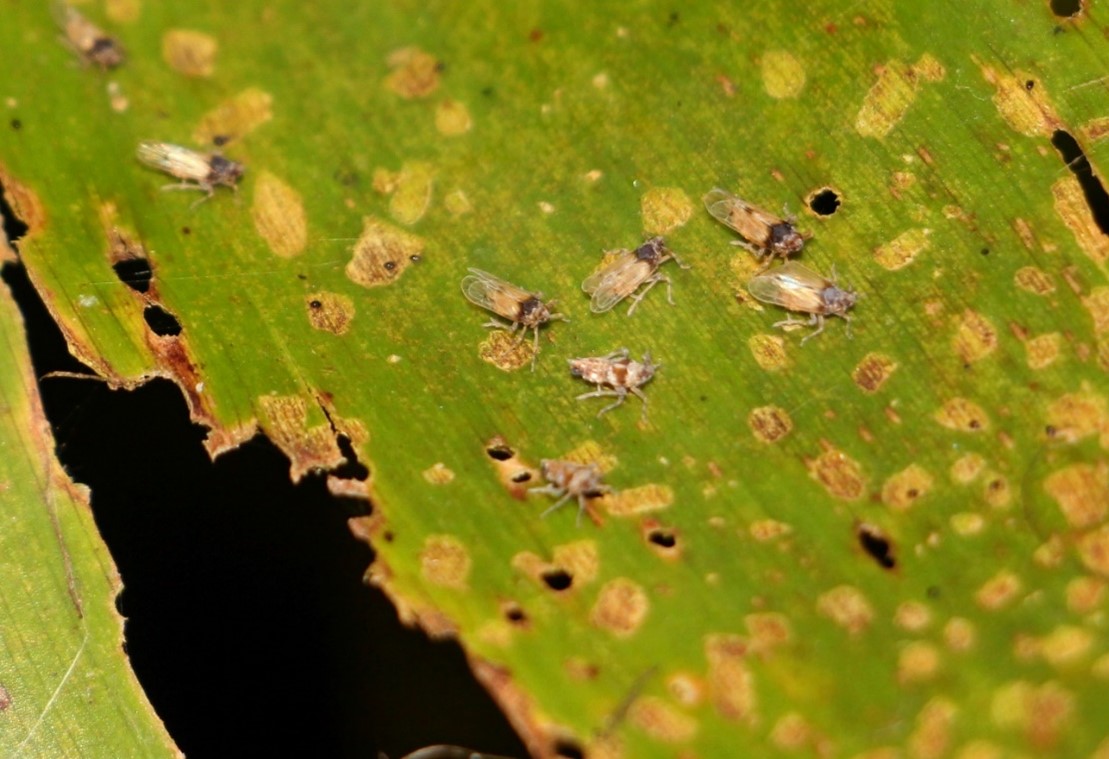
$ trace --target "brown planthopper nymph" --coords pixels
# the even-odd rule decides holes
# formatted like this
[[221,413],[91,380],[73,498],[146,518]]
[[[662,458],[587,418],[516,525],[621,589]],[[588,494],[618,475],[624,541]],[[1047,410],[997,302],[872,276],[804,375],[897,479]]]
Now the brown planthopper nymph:
[[505,329],[513,333],[521,327],[520,340],[524,339],[529,328],[534,335],[534,348],[532,358],[532,372],[539,352],[539,327],[553,320],[570,321],[565,315],[550,312],[555,300],[544,302],[542,293],[526,290],[480,269],[470,268],[471,273],[462,280],[462,291],[469,301],[507,320],[509,324],[490,319],[484,327]]
[[163,186],[162,190],[200,190],[206,192],[206,196],[193,203],[193,207],[214,195],[215,186],[224,185],[237,191],[237,183],[246,170],[243,164],[226,158],[216,153],[201,153],[188,148],[169,143],[154,141],[141,141],[135,153],[139,161],[146,165],[164,172],[182,181]]
[[125,59],[124,51],[118,40],[106,33],[68,3],[58,0],[52,4],[52,11],[55,19],[63,34],[63,42],[77,54],[85,64],[93,64],[105,70],[121,65]]
[[768,266],[776,256],[785,259],[801,250],[808,236],[798,231],[790,219],[783,219],[752,205],[721,188],[715,188],[703,196],[704,206],[714,218],[740,235],[743,240],[733,240],[731,244],[740,246],[756,254]]
[[640,388],[652,379],[660,365],[652,363],[649,352],[645,354],[642,362],[629,359],[629,352],[625,347],[606,356],[569,359],[570,374],[596,386],[597,390],[577,396],[578,400],[596,397],[616,397],[616,401],[602,408],[596,416],[599,417],[624,403],[629,392],[642,400],[642,418],[645,422],[647,415],[647,398]]
[[[632,303],[626,315],[631,315],[647,292],[660,281],[666,283],[670,305],[674,305],[670,278],[658,272],[659,267],[672,258],[683,268],[690,268],[681,262],[674,253],[667,248],[663,237],[652,237],[633,251],[619,250],[608,265],[592,274],[583,281],[582,290],[591,296],[591,311],[595,313],[607,312],[628,296],[632,296]],[[643,289],[633,295],[643,285]]]
[[817,329],[802,339],[802,344],[823,331],[826,316],[839,316],[848,322],[847,333],[850,338],[850,317],[846,312],[854,306],[859,296],[854,291],[841,289],[836,285],[834,269],[832,280],[796,262],[787,262],[782,265],[753,277],[748,284],[748,290],[759,301],[781,306],[790,311],[811,314],[808,322],[790,318],[774,323],[775,328],[796,324],[816,325]]
[[579,507],[577,522],[580,526],[581,514],[588,511],[587,499],[611,492],[611,488],[601,482],[602,474],[596,464],[582,464],[565,460],[542,459],[540,463],[541,471],[548,484],[544,486],[529,489],[528,493],[540,493],[554,496],[559,499],[541,514],[542,519],[559,508],[571,498],[576,497]]

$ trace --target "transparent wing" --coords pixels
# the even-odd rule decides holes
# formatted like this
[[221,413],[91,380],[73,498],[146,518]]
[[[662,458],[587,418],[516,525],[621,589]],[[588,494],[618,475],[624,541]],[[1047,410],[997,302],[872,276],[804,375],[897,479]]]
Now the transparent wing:
[[193,150],[169,143],[154,141],[141,141],[136,151],[136,156],[140,162],[182,179],[202,180],[210,174],[210,164],[206,156]]
[[476,268],[469,268],[471,273],[462,280],[462,292],[468,300],[477,305],[507,318],[515,318],[514,306],[533,297],[532,293],[492,274]]
[[781,306],[791,310],[809,313],[818,313],[824,310],[822,295],[824,289],[828,283],[821,275],[795,262],[789,262],[755,277],[748,284],[748,290],[757,299],[763,302]]
[[649,276],[651,269],[650,265],[637,259],[633,252],[624,250],[609,265],[587,277],[582,284],[583,291],[591,295],[591,312],[602,313],[609,310],[634,291]]
[[704,205],[712,217],[729,228],[735,229],[732,219],[735,209],[746,210],[750,207],[738,197],[720,188],[714,188],[703,196]]

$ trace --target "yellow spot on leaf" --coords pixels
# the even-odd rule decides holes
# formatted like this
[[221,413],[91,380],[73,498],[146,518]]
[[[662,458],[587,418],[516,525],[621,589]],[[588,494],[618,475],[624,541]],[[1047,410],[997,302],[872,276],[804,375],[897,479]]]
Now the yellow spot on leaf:
[[254,185],[254,194],[251,213],[255,228],[274,254],[282,258],[290,258],[303,252],[307,243],[307,223],[300,194],[270,171],[261,170]]
[[806,76],[804,68],[801,64],[792,54],[785,50],[769,50],[762,55],[760,68],[763,85],[768,95],[775,99],[796,98],[804,87]]
[[1010,505],[1012,498],[1012,492],[1008,480],[1003,476],[995,472],[990,472],[986,476],[983,486],[983,498],[987,504],[995,508],[1004,508]]
[[421,574],[424,580],[432,584],[461,590],[467,588],[468,578],[471,567],[471,560],[465,545],[452,535],[430,535],[425,540],[423,549],[420,554]]
[[1013,681],[1002,686],[995,691],[991,705],[990,713],[994,723],[1000,728],[1019,731],[1029,740],[1036,754],[1041,755],[1056,743],[1062,730],[1072,718],[1075,705],[1074,695],[1052,680],[1036,687],[1026,681]]
[[977,432],[988,428],[989,420],[983,409],[976,404],[964,398],[955,397],[949,400],[937,411],[934,417],[939,424],[949,429],[967,432]]
[[919,632],[930,626],[932,619],[932,613],[930,608],[921,602],[913,601],[907,601],[900,604],[895,611],[894,622],[897,626],[911,632]]
[[456,189],[448,193],[444,199],[444,205],[449,213],[453,216],[457,217],[468,213],[472,210],[472,206],[465,192],[460,189]]
[[1067,607],[1073,613],[1081,615],[1089,614],[1097,610],[1106,598],[1106,583],[1098,578],[1086,576],[1073,578],[1068,584],[1066,590]]
[[942,65],[930,55],[925,55],[912,67],[894,59],[879,68],[877,80],[866,95],[856,118],[855,127],[859,134],[865,137],[883,138],[903,117],[913,102],[921,80],[934,82],[942,79],[945,73]]
[[998,337],[997,330],[989,320],[981,314],[967,308],[956,320],[955,332],[952,341],[952,349],[967,363],[972,363],[982,359],[995,351],[998,344]]
[[765,519],[752,522],[749,528],[749,532],[754,539],[760,542],[766,542],[781,536],[786,535],[792,532],[792,528],[789,524],[772,519]]
[[1054,429],[1053,435],[1072,442],[1080,440],[1092,435],[1109,433],[1109,414],[1104,396],[1091,392],[1089,386],[1084,386],[1081,392],[1066,394],[1051,403],[1046,412],[1046,424]]
[[597,599],[590,613],[590,620],[593,625],[609,632],[617,637],[624,638],[632,635],[642,626],[649,610],[649,600],[644,590],[639,585],[627,578],[616,578],[602,586]]
[[1109,256],[1109,237],[1104,234],[1094,219],[1081,187],[1077,179],[1069,175],[1056,181],[1052,186],[1055,211],[1071,231],[1084,254],[1105,272],[1105,264]]
[[1090,631],[1084,628],[1071,625],[1059,625],[1048,634],[1042,638],[1040,648],[1042,656],[1051,665],[1058,668],[1065,668],[1075,665],[1086,658],[1094,642],[1094,636]]
[[435,112],[435,126],[440,133],[446,136],[455,136],[463,134],[471,130],[473,124],[471,116],[465,104],[458,101],[447,99],[439,103]]
[[447,467],[442,462],[438,462],[422,472],[422,475],[426,481],[434,485],[442,485],[447,484],[453,481],[455,477],[455,473]]
[[218,42],[213,36],[199,31],[184,29],[172,29],[164,33],[162,40],[162,54],[165,61],[171,68],[187,76],[198,77],[210,77],[215,70],[215,61],[218,51]]
[[1090,294],[1082,299],[1082,303],[1092,317],[1094,330],[1098,333],[1109,332],[1109,286],[1101,286],[1091,290]]
[[1023,72],[1002,72],[980,64],[982,74],[986,81],[996,89],[992,100],[1000,115],[1014,131],[1031,136],[1050,136],[1062,124],[1054,109],[1048,100],[1043,86],[1036,86],[1029,91],[1024,84],[1032,78]]
[[1007,570],[1002,570],[980,587],[975,597],[978,604],[987,610],[996,610],[1008,605],[1015,599],[1021,590],[1022,584],[1019,578],[1013,573]]
[[106,0],[105,5],[105,14],[112,22],[127,24],[137,21],[141,13],[142,4],[140,0]]
[[761,368],[767,371],[775,372],[790,366],[791,362],[786,354],[784,340],[780,335],[757,334],[748,339],[748,346],[755,360]]
[[840,627],[846,630],[852,635],[858,635],[869,627],[874,617],[873,608],[864,594],[857,588],[847,585],[840,585],[820,595],[816,604],[817,611],[823,616],[827,617]]
[[824,450],[815,458],[806,461],[810,476],[822,485],[832,496],[847,500],[856,500],[862,496],[866,486],[866,482],[861,465],[855,460],[826,441],[820,441]]
[[967,484],[973,481],[982,471],[985,467],[986,463],[984,458],[978,454],[974,453],[969,453],[964,455],[955,461],[952,466],[950,472],[952,480],[960,484]]
[[935,676],[940,666],[941,660],[939,651],[932,643],[924,641],[914,641],[904,646],[899,654],[897,674],[898,682],[902,684],[909,684],[929,681]]
[[414,99],[426,97],[436,91],[440,85],[440,64],[436,58],[416,47],[406,47],[394,51],[387,57],[387,64],[391,70],[385,79],[385,86],[404,99]]
[[1070,526],[1077,528],[1088,528],[1104,520],[1109,510],[1109,466],[1103,461],[1096,466],[1083,463],[1073,464],[1055,472],[1046,478],[1043,489],[1058,503],[1060,510]]
[[1109,117],[1099,117],[1090,120],[1085,124],[1080,127],[1080,131],[1087,142],[1094,142],[1099,141],[1109,136]]
[[1062,334],[1055,332],[1051,332],[1028,339],[1025,343],[1026,359],[1029,368],[1035,370],[1044,369],[1056,361],[1059,356],[1062,345]]
[[754,678],[747,665],[747,644],[740,636],[729,634],[708,634],[704,640],[704,649],[708,667],[708,682],[713,703],[718,713],[725,719],[753,724],[757,720]]
[[1087,568],[1103,576],[1109,576],[1109,525],[1103,525],[1102,527],[1089,531],[1077,541],[1077,549],[1080,558]]
[[588,539],[557,546],[551,551],[554,564],[573,574],[575,585],[583,585],[593,582],[599,573],[599,557],[596,542]]
[[676,672],[666,678],[666,691],[679,703],[685,706],[698,706],[704,698],[704,685],[699,678],[687,672]]
[[815,732],[813,728],[803,716],[796,712],[787,712],[776,721],[769,735],[770,741],[775,747],[783,751],[795,752],[803,749],[813,741]]
[[748,424],[755,438],[765,443],[774,443],[788,435],[793,427],[792,420],[785,410],[776,406],[765,406],[753,409],[748,416]]
[[369,216],[363,218],[363,232],[354,247],[352,260],[347,264],[345,271],[347,277],[357,284],[369,288],[389,284],[396,280],[410,264],[413,258],[421,255],[424,248],[424,239]]
[[347,331],[355,313],[355,308],[352,299],[344,295],[322,291],[306,295],[305,304],[310,324],[316,329],[342,335]]
[[598,499],[598,503],[610,514],[614,516],[628,516],[658,511],[668,508],[673,504],[674,496],[673,490],[669,486],[651,483],[649,484],[604,495]]
[[1020,288],[1033,294],[1043,296],[1053,293],[1056,288],[1052,276],[1035,266],[1026,266],[1017,270],[1014,276],[1014,283]]
[[918,255],[929,247],[930,229],[918,228],[905,231],[893,240],[875,249],[874,254],[875,261],[884,268],[891,271],[898,270],[907,266],[913,262]]
[[791,642],[793,636],[788,618],[783,614],[775,612],[761,612],[749,614],[745,617],[745,622],[750,638],[752,652],[764,656],[769,654],[775,649]]
[[883,485],[882,494],[882,500],[888,506],[896,510],[902,511],[907,509],[931,490],[933,483],[933,478],[927,471],[917,464],[912,464],[903,470],[889,477]]
[[516,371],[530,365],[535,352],[533,341],[521,339],[519,335],[514,335],[505,330],[495,329],[490,331],[487,337],[478,345],[478,356],[484,361],[506,372]]
[[692,215],[694,205],[682,189],[674,187],[655,187],[644,193],[641,199],[641,212],[643,229],[649,235],[664,235],[684,225]]
[[394,220],[407,226],[414,224],[422,218],[430,204],[435,173],[432,164],[425,162],[405,162],[396,176],[395,190],[390,200],[389,211]]
[[869,395],[878,391],[896,370],[899,366],[892,358],[884,354],[873,352],[866,355],[855,368],[852,374],[852,378],[859,388]]
[[561,459],[581,464],[594,464],[604,475],[610,472],[619,464],[616,456],[605,452],[603,448],[595,441],[588,440],[562,455]]
[[654,739],[668,743],[684,743],[689,741],[698,733],[698,722],[693,718],[678,711],[659,698],[652,696],[645,696],[634,701],[628,709],[627,714],[628,721]]
[[917,716],[915,730],[909,735],[908,742],[909,756],[913,759],[940,759],[946,755],[951,742],[952,724],[957,713],[957,709],[951,701],[942,697],[935,697],[928,701]]
[[959,617],[952,617],[943,628],[943,639],[948,648],[953,652],[962,653],[970,650],[975,644],[977,640],[977,630],[972,621]]
[[958,535],[964,537],[972,536],[981,533],[985,525],[985,520],[982,515],[975,512],[960,512],[951,516],[949,521],[953,531]]
[[224,101],[203,116],[193,134],[193,140],[199,144],[214,144],[217,137],[238,139],[272,119],[272,95],[258,88],[249,88]]

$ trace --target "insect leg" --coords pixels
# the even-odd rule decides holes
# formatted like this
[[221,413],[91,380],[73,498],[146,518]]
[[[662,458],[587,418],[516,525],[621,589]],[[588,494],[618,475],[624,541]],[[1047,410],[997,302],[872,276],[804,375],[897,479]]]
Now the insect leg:
[[817,329],[806,336],[799,342],[802,346],[810,339],[823,332],[825,325],[825,319],[823,315],[813,314],[809,324],[813,324],[817,325]]
[[[630,317],[642,299],[651,288],[660,281],[666,281],[669,287],[670,281],[668,277],[656,273],[644,281],[642,289],[636,294],[631,297],[632,303],[626,315]],[[673,303],[672,298],[669,302]]]
[[846,314],[841,314],[841,317],[846,321],[845,330],[848,339],[852,339],[851,324],[851,317]]
[[501,322],[495,319],[492,319],[481,326],[491,329],[502,329],[507,331],[511,334],[515,332],[517,325]]
[[628,358],[629,354],[629,350],[625,347],[620,349],[609,354],[605,358],[605,360],[622,359]]
[[[537,359],[539,351],[539,329],[537,325],[533,325],[532,328],[534,337],[533,352],[531,370],[533,372],[535,371]],[[522,336],[526,333],[526,328],[525,326]]]
[[647,421],[648,407],[647,409],[648,400],[645,394],[637,387],[629,388],[630,392],[638,397],[642,401],[641,418],[643,421]]
[[541,513],[540,518],[545,518],[565,504],[567,500],[571,497],[570,493],[560,490],[561,496],[556,502]]

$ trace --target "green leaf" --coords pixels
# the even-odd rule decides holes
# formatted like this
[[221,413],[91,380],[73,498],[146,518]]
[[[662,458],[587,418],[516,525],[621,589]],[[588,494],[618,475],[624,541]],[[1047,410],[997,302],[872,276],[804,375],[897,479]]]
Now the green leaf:
[[[0,43],[26,70],[6,86],[14,127],[0,137],[1,182],[31,230],[19,253],[78,356],[116,386],[168,375],[179,382],[216,455],[261,429],[290,456],[292,476],[343,462],[342,438],[372,473],[369,482],[332,475],[334,491],[371,497],[376,514],[352,527],[379,552],[369,576],[390,594],[403,617],[438,635],[455,635],[536,756],[576,744],[591,756],[778,755],[801,748],[844,757],[884,746],[917,756],[1103,752],[1100,693],[1109,674],[1104,628],[1109,549],[1106,378],[1109,369],[1106,200],[1097,190],[1097,150],[1107,133],[1105,41],[1096,7],[1060,20],[1046,3],[729,5],[460,3],[158,5],[116,0],[86,11],[124,42],[129,61],[111,73],[77,66],[42,9],[9,3]],[[799,260],[861,292],[849,337],[838,319],[813,341],[772,327],[785,314],[746,295],[758,262],[701,208],[700,196],[718,185],[773,213],[787,203],[811,237]],[[458,288],[470,266],[547,294],[572,321],[542,328],[537,370],[503,370],[483,359],[506,349]],[[591,314],[579,286],[608,250],[637,247],[645,234],[663,234],[690,270],[667,263],[675,305],[656,287],[634,313]],[[132,159],[139,140],[158,139],[208,151],[215,136],[248,169],[237,196],[223,188],[193,210],[193,194],[160,192],[167,179]],[[568,375],[564,360],[624,347],[662,362],[642,425],[636,400],[597,419],[603,400],[574,400],[590,388]],[[572,507],[540,519],[551,500],[532,494],[540,459],[602,460],[615,495],[593,502],[603,523],[576,525]],[[135,255],[150,260],[154,280],[146,293],[122,285],[111,264]],[[172,313],[182,332],[158,336],[143,315]],[[829,216],[812,213],[807,203],[828,188],[840,203]]]

